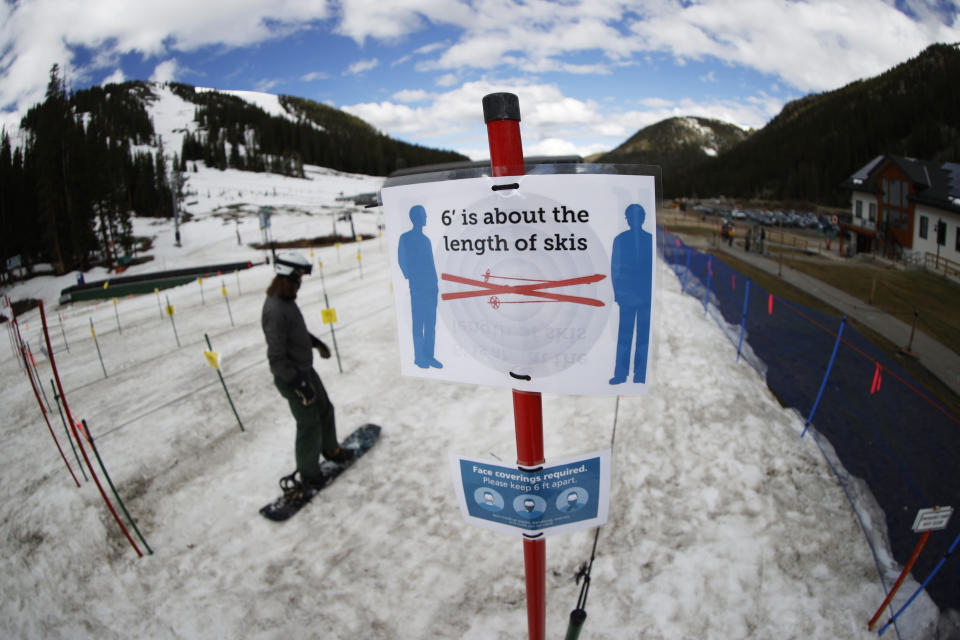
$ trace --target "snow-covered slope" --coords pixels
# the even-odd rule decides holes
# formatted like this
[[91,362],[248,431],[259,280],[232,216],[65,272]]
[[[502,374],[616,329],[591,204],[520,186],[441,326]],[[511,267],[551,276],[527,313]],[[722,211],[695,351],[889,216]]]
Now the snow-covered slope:
[[[518,638],[527,633],[521,542],[462,522],[448,473],[447,454],[515,459],[511,393],[501,389],[400,378],[387,246],[379,239],[314,250],[325,275],[307,277],[299,300],[310,328],[330,343],[330,328],[319,320],[325,292],[340,318],[335,330],[344,372],[331,360],[315,362],[335,406],[340,435],[369,420],[384,426],[377,447],[291,521],[281,525],[261,519],[256,510],[277,493],[276,479],[293,469],[294,422],[270,379],[258,317],[271,271],[266,266],[161,292],[174,307],[176,332],[153,295],[57,308],[55,292],[73,279],[36,278],[11,293],[45,299],[68,402],[76,415],[87,420],[112,479],[154,552],[140,559],[122,536],[91,481],[77,489],[57,452],[23,371],[8,348],[0,361],[0,559],[0,636],[14,638],[470,638]],[[610,522],[601,529],[584,638],[871,638],[864,624],[884,597],[871,556],[843,493],[796,415],[780,407],[755,371],[737,361],[729,343],[696,300],[681,295],[675,278],[665,269],[658,275],[657,317],[669,317],[656,336],[656,384],[648,397],[614,398],[544,396],[547,459],[606,448],[616,425]],[[171,223],[137,226],[155,237],[154,260],[135,271],[260,257],[244,244],[260,236],[255,213],[261,204],[275,206],[272,230],[276,238],[310,237],[328,232],[342,211],[337,194],[376,189],[380,179],[310,169],[311,181],[207,170],[189,174],[193,220],[182,225],[183,248],[174,247]],[[593,532],[578,532],[547,541],[547,626],[549,638],[561,635],[577,597],[576,570],[590,556]],[[33,310],[20,319],[50,401],[51,367],[40,351],[39,314]],[[240,431],[215,373],[201,354],[207,334],[222,358],[225,379],[246,431]],[[903,619],[920,639],[937,612],[924,598]],[[376,233],[380,212],[356,208],[358,230]],[[80,473],[54,407],[50,421],[76,474]]]

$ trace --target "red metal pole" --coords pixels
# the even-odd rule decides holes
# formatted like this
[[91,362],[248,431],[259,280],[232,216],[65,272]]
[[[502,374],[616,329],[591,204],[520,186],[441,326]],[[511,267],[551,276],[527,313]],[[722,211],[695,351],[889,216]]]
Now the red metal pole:
[[[519,124],[520,118],[519,101],[516,95],[508,93],[494,93],[483,97],[483,108],[491,157],[491,170],[494,177],[520,175],[525,173]],[[518,466],[536,468],[544,463],[542,400],[540,393],[513,389],[513,396]],[[523,543],[527,597],[528,633],[530,640],[545,640],[546,593],[545,589],[546,555],[545,540],[541,539],[525,539]]]
[[881,605],[868,623],[868,630],[872,631],[883,611],[894,597],[912,568],[925,544],[930,535],[930,530],[923,532],[912,554],[894,585]]
[[56,365],[48,331],[43,302],[41,300],[38,304],[44,336],[46,342],[50,364],[65,413],[72,429],[73,435],[81,452],[93,479],[105,503],[123,533],[132,546],[139,557],[143,555],[117,514],[112,504],[109,500],[93,468],[89,458],[83,446],[72,415],[69,408]]

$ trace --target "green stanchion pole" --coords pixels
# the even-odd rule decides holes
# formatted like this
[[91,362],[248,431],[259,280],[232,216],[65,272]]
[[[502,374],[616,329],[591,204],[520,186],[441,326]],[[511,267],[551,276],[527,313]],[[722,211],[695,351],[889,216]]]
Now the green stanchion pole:
[[[339,351],[335,335],[334,324],[333,322],[330,323],[331,337],[337,360],[338,368],[339,371],[342,375],[343,371]],[[329,309],[330,307],[325,285],[325,281],[323,273],[323,267],[322,262],[319,265],[319,271],[321,279],[322,290],[325,304],[325,309]]]
[[170,304],[168,296],[165,296],[166,304],[167,302],[166,309],[167,313],[170,319],[173,330],[178,348],[182,347],[181,346],[175,324],[174,319],[174,307]]
[[109,377],[108,376],[103,362],[102,356],[97,337],[95,332],[93,323],[92,318],[89,318],[90,326],[90,330],[94,340],[99,359],[103,372],[105,378]]
[[[236,418],[241,431],[245,431],[244,427],[229,393],[219,366],[216,366],[215,369],[225,392],[226,396]],[[213,352],[210,340],[207,334],[205,334],[206,343],[209,351]]]
[[228,314],[232,327],[236,327],[232,316],[232,312],[230,306],[228,294],[223,280],[221,280],[221,292],[224,299],[226,303]]
[[63,324],[63,313],[59,314],[58,313],[58,317],[62,336],[66,350],[69,352],[69,346],[65,332]]
[[124,514],[148,552],[152,555],[153,551],[142,535],[119,495],[107,471],[90,432],[85,419],[81,421],[84,430],[84,434],[94,453],[100,467],[109,485],[116,500]]
[[588,614],[582,609],[575,609],[571,611],[567,631],[565,636],[565,640],[577,640],[579,637]]

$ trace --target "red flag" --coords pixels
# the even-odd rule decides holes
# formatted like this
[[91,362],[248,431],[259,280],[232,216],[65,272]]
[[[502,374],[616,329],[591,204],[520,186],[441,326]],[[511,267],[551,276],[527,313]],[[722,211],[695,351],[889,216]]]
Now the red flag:
[[880,390],[881,385],[882,381],[881,367],[879,363],[875,363],[876,366],[871,388],[870,393],[873,394]]

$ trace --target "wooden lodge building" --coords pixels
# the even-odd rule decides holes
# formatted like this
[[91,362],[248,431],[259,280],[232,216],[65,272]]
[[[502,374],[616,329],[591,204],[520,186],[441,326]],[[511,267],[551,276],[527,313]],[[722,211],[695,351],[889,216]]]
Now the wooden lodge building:
[[841,227],[851,235],[857,252],[870,252],[915,263],[955,278],[960,277],[960,164],[928,161],[890,155],[879,155],[862,167],[841,185],[851,191],[852,223],[842,223]]

